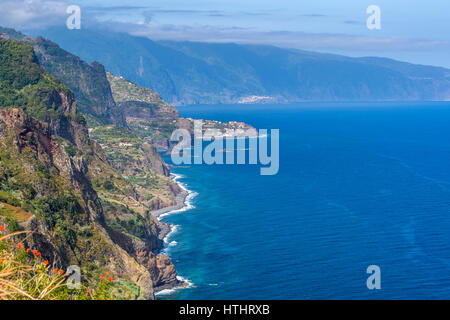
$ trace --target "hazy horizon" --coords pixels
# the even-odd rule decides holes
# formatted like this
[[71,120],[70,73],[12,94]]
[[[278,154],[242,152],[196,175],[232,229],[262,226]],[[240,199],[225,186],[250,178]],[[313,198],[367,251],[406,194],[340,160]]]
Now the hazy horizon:
[[[120,31],[135,35],[144,36],[154,40],[166,40],[217,43],[259,44],[318,52],[339,54],[352,57],[365,57],[372,56],[389,58],[419,64],[441,66],[450,68],[449,50],[450,46],[450,23],[448,16],[450,9],[450,2],[443,0],[432,0],[425,2],[417,0],[400,0],[393,2],[385,0],[355,2],[351,0],[336,1],[326,0],[319,0],[312,3],[288,0],[278,1],[227,1],[215,0],[211,1],[195,0],[188,3],[182,1],[140,0],[123,1],[85,0],[70,1],[60,0],[5,0],[0,3],[0,11],[4,13],[0,18],[0,25],[33,32],[56,26],[64,27],[68,15],[65,11],[69,5],[78,5],[81,10],[81,29],[94,26],[105,26],[112,31]],[[366,11],[370,5],[378,5],[381,13],[381,30],[369,30],[366,25],[366,21],[370,15]]]

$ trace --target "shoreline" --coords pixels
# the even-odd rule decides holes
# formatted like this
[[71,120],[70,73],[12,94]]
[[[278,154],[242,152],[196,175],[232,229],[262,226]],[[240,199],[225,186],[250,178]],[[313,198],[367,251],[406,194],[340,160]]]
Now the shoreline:
[[[177,211],[184,208],[186,205],[186,200],[189,195],[189,191],[183,188],[182,187],[182,191],[175,197],[176,204],[171,206],[152,211],[150,213],[159,220],[161,218],[165,216],[170,214],[173,211]],[[181,184],[174,179],[181,188]]]
[[[176,182],[182,191],[175,197],[176,204],[168,207],[163,208],[150,212],[161,224],[159,237],[164,243],[164,247],[161,249],[160,254],[167,254],[166,249],[171,245],[168,241],[169,237],[177,230],[177,226],[169,223],[162,222],[161,219],[172,214],[183,212],[195,208],[189,201],[198,194],[188,189],[186,185],[177,180],[184,176],[178,174],[170,173],[172,180]],[[194,285],[191,281],[177,274],[177,283],[170,285],[163,286],[158,288],[154,288],[155,292],[154,291],[155,296],[170,294],[176,290],[188,288]]]

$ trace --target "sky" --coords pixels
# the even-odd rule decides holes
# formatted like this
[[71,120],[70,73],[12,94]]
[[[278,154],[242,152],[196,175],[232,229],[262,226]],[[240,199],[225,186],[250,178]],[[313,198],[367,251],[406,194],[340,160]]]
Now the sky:
[[[284,47],[342,54],[352,56],[383,56],[416,63],[444,66],[450,68],[450,0],[269,0],[107,0],[0,0],[0,25],[16,28],[23,31],[40,29],[52,26],[64,26],[68,15],[65,11],[69,5],[77,5],[81,7],[82,29],[97,25],[101,25],[115,31],[121,31],[136,35],[145,36],[155,40],[166,39],[211,42],[227,42],[269,44]],[[378,5],[381,13],[381,30],[368,30],[366,22],[369,16],[366,11],[370,5]]]

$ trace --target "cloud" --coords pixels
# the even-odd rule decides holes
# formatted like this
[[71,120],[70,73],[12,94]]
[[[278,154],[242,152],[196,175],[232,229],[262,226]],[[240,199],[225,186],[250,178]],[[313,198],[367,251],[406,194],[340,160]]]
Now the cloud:
[[263,12],[251,12],[243,11],[239,13],[243,14],[241,15],[254,16],[269,16],[270,14],[271,13]]
[[194,41],[203,42],[253,44],[268,44],[287,48],[324,51],[345,51],[376,52],[385,50],[394,51],[420,51],[444,49],[450,49],[450,41],[443,41],[420,39],[413,39],[390,37],[355,35],[327,33],[312,33],[289,31],[257,31],[249,28],[231,27],[221,27],[198,25],[182,25],[147,23],[141,24],[119,23],[115,22],[113,27],[117,31],[127,32],[133,35],[147,37],[154,40]]
[[354,25],[358,25],[362,24],[361,21],[351,20],[346,20],[342,23],[347,24]]
[[142,14],[144,18],[144,22],[145,24],[149,24],[153,19],[154,15],[153,11],[148,11],[150,10],[142,12]]
[[321,17],[327,17],[327,15],[321,14],[303,14],[299,16],[306,17],[310,17],[314,18]]
[[149,7],[143,6],[89,6],[85,7],[82,7],[86,10],[93,12],[101,13],[114,12],[120,11],[139,10],[144,10],[149,9]]
[[0,3],[0,25],[19,29],[24,28],[32,29],[35,28],[40,28],[53,25],[63,24],[68,16],[66,11],[69,4],[64,1],[50,0],[2,0]]
[[[156,23],[154,17],[160,14],[196,14],[209,16],[238,15],[268,15],[263,11],[248,12],[242,11],[233,13],[216,10],[189,10],[152,8],[144,6],[125,6],[95,7],[82,7],[82,27],[100,26],[112,31],[126,32],[134,35],[143,36],[156,40],[167,40],[213,42],[225,43],[230,42],[245,44],[266,44],[290,48],[321,51],[357,51],[361,52],[402,51],[450,50],[450,42],[445,40],[439,41],[376,36],[353,35],[332,33],[309,33],[297,31],[263,31],[249,28],[233,27],[223,27],[195,24],[188,25],[178,24],[164,24]],[[0,0],[0,25],[16,28],[20,30],[33,30],[53,26],[65,26],[65,21],[68,16],[66,10],[69,4],[66,0]],[[135,17],[142,17],[139,23],[119,21],[114,16],[128,17],[131,10]],[[302,16],[314,18],[326,17],[326,15],[311,13]],[[347,19],[344,24],[353,24],[359,22]]]

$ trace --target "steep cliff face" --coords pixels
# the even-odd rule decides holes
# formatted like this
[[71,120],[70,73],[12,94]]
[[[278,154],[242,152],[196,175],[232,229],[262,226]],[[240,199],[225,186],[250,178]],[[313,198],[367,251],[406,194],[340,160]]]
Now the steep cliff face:
[[[114,98],[125,116],[128,126],[142,138],[149,142],[153,146],[155,150],[162,152],[170,150],[172,146],[170,139],[174,130],[181,128],[191,130],[191,124],[188,120],[181,118],[177,109],[163,101],[159,94],[152,90],[140,86],[124,78],[108,73],[107,75],[109,80]],[[159,168],[164,165],[162,161],[158,159],[158,153],[151,151],[153,162],[157,162],[155,167]],[[159,172],[164,173],[167,169],[159,169]]]
[[55,77],[63,81],[76,96],[78,109],[84,114],[94,118],[93,120],[106,124],[110,123],[121,126],[127,126],[123,115],[116,104],[112,96],[111,89],[107,80],[105,68],[100,63],[94,62],[90,65],[86,63],[79,58],[61,49],[56,44],[39,37],[30,41],[33,46],[39,62],[45,70]]
[[155,120],[165,122],[172,122],[177,120],[180,118],[179,113],[176,108],[164,102],[158,93],[147,88],[141,87],[132,82],[127,80],[122,77],[115,76],[108,72],[107,77],[110,83],[114,99],[118,104],[127,118],[137,118],[149,120]]
[[[46,73],[39,64],[32,47],[15,41],[0,38],[0,202],[20,208],[29,213],[26,217],[12,215],[0,208],[0,218],[20,222],[23,228],[35,231],[32,237],[28,239],[29,245],[40,250],[44,258],[57,267],[80,265],[85,281],[102,270],[109,270],[118,277],[140,287],[140,298],[154,299],[153,288],[161,283],[173,283],[176,272],[168,257],[157,255],[162,244],[159,234],[162,227],[155,219],[130,209],[126,210],[126,214],[120,214],[122,207],[116,203],[105,204],[98,194],[95,184],[99,182],[104,185],[116,181],[123,184],[123,190],[134,196],[138,204],[138,195],[132,184],[123,179],[119,173],[106,162],[106,157],[98,144],[90,139],[84,118],[77,110],[73,94],[64,84]],[[113,228],[107,219],[114,213],[119,221],[127,219],[141,221],[141,226],[136,232],[135,225],[124,224],[120,230]],[[132,234],[137,232],[141,237]]]
[[10,29],[0,28],[0,37],[21,41],[32,46],[39,63],[47,72],[56,78],[61,80],[74,94],[77,101],[78,110],[87,116],[87,120],[93,124],[113,124],[121,126],[126,126],[125,118],[113,99],[110,86],[106,76],[105,68],[99,62],[94,62],[90,65],[78,57],[62,49],[56,44],[41,37],[33,39],[25,36]]
[[120,277],[126,279],[140,286],[142,290],[142,298],[149,299],[153,298],[153,284],[151,274],[130,255],[113,241],[104,219],[103,209],[87,175],[88,167],[84,154],[80,151],[72,156],[68,148],[74,145],[56,135],[52,135],[49,124],[33,119],[20,109],[0,109],[0,144],[2,152],[0,154],[2,191],[13,196],[15,204],[34,214],[26,221],[21,222],[25,229],[34,231],[33,235],[28,241],[28,245],[39,250],[45,259],[55,266],[66,269],[70,265],[77,265],[81,267],[85,276],[94,270],[109,269]]

